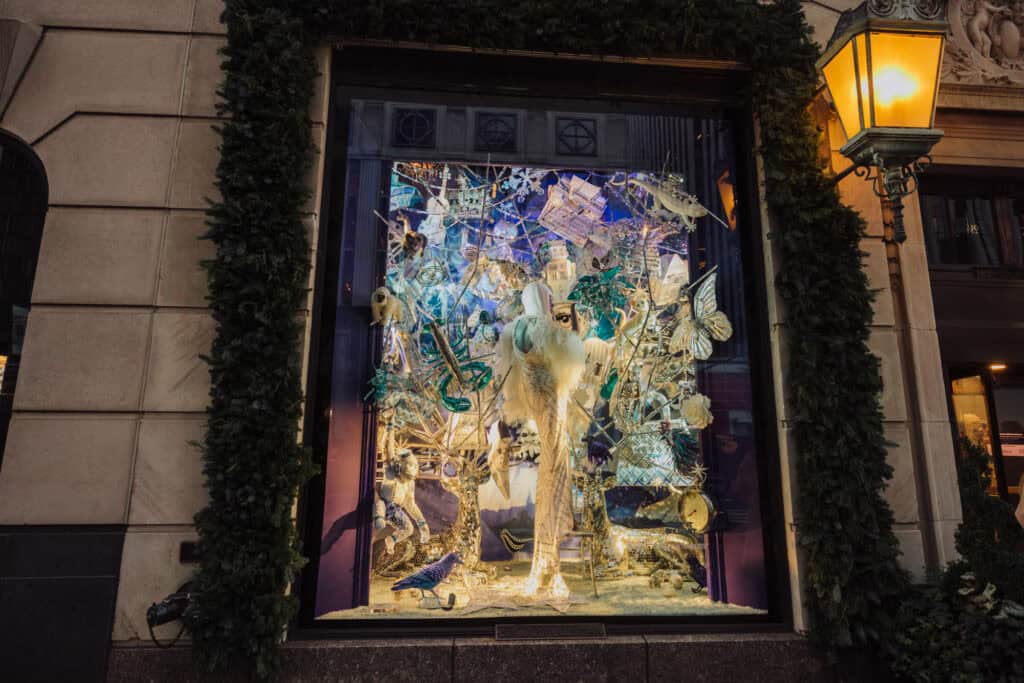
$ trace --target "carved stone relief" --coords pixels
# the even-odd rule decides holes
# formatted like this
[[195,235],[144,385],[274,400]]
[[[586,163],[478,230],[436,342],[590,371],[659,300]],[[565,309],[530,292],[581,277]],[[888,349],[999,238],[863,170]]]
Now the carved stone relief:
[[1024,0],[949,0],[947,7],[947,20],[950,28],[946,46],[942,77],[944,81],[955,83],[1012,86],[1024,86]]
[[930,20],[938,19],[942,12],[942,0],[869,0],[869,10],[872,15],[889,19]]

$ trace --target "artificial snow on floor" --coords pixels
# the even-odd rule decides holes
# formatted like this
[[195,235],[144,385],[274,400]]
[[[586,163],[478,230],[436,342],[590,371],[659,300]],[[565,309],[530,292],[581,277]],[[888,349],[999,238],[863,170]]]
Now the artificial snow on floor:
[[514,616],[550,616],[562,614],[573,616],[620,616],[754,615],[767,613],[754,608],[711,601],[705,591],[693,592],[696,584],[687,580],[679,590],[667,582],[658,587],[651,587],[650,576],[635,573],[613,578],[598,578],[596,582],[597,598],[589,575],[580,562],[562,562],[563,576],[571,593],[566,597],[554,597],[550,595],[525,596],[524,588],[530,567],[529,562],[506,562],[482,563],[494,573],[494,578],[485,578],[485,573],[464,578],[453,576],[434,589],[446,607],[451,593],[455,596],[453,609],[444,611],[429,592],[422,601],[418,590],[390,591],[395,579],[376,577],[372,580],[368,605],[324,614],[320,619],[413,618],[488,618]]

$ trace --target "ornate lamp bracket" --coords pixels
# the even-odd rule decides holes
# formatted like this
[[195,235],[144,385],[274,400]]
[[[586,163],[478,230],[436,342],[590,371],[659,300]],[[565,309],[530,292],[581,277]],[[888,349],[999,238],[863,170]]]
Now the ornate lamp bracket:
[[893,217],[895,241],[901,243],[905,241],[906,235],[903,218],[903,199],[917,191],[918,175],[931,164],[931,158],[928,154],[899,164],[888,164],[880,154],[874,153],[870,162],[862,161],[855,163],[834,177],[832,181],[834,185],[851,173],[871,183],[875,195],[890,205]]
[[928,154],[934,145],[942,136],[942,131],[935,129],[908,129],[874,128],[865,130],[851,138],[840,151],[843,155],[852,160],[853,164],[833,178],[832,183],[836,184],[851,173],[872,182],[874,193],[884,201],[888,202],[893,211],[895,241],[902,243],[906,238],[903,217],[903,199],[917,190],[919,174],[932,162]]
[[919,173],[931,163],[930,152],[944,132],[933,127],[944,38],[948,28],[944,18],[946,0],[865,0],[857,6],[841,13],[827,48],[817,63],[843,129],[849,137],[839,152],[853,164],[834,177],[833,185],[851,173],[873,182],[873,192],[893,211],[893,242],[903,242],[906,238],[903,216],[903,199],[917,190]]

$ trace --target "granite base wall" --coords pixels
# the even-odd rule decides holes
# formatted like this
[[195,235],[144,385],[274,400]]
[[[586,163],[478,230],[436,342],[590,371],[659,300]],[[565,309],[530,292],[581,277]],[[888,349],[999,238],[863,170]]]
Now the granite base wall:
[[[284,646],[280,681],[385,681],[389,683],[434,681],[481,682],[492,683],[538,681],[718,681],[827,683],[838,679],[807,640],[794,634],[711,635],[637,636],[582,640],[543,640],[499,641],[488,638],[464,638],[381,640],[293,641]],[[116,646],[111,650],[107,680],[113,683],[145,681],[183,683],[229,682],[250,680],[244,673],[205,675],[194,670],[189,647],[162,650],[149,646]]]

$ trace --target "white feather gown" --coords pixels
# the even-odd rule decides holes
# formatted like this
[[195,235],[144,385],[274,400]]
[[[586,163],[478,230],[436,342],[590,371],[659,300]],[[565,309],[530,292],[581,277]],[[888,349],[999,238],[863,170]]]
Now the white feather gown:
[[546,316],[522,315],[506,327],[500,340],[498,364],[499,376],[506,376],[502,391],[504,399],[503,412],[508,422],[535,420],[540,441],[535,514],[533,560],[526,593],[548,590],[557,593],[567,591],[560,572],[559,542],[572,525],[569,431],[567,427],[568,403],[579,382],[585,366],[585,353],[583,344],[575,332],[558,326]]

